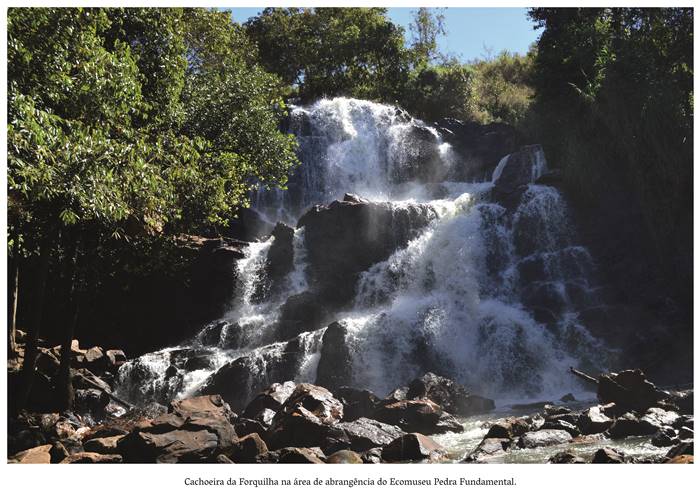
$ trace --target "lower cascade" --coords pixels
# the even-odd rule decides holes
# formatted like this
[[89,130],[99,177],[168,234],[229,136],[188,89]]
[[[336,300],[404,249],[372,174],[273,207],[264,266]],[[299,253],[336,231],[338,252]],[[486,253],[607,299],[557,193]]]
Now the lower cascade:
[[279,222],[267,238],[247,244],[235,267],[235,296],[226,313],[186,342],[130,360],[119,371],[118,394],[134,403],[167,402],[203,393],[219,393],[237,411],[271,383],[290,380],[315,383],[333,390],[345,385],[370,390],[381,396],[429,371],[454,379],[475,393],[496,399],[497,403],[560,398],[566,392],[579,393],[580,385],[567,371],[571,366],[591,371],[606,368],[608,347],[585,326],[582,313],[604,303],[601,289],[595,285],[595,264],[585,247],[579,245],[562,193],[546,179],[550,173],[541,147],[532,144],[515,150],[495,164],[474,165],[474,159],[456,145],[455,129],[428,126],[391,106],[338,97],[292,110],[290,130],[299,136],[301,165],[291,178],[289,191],[261,192],[254,200],[254,208],[270,222]]

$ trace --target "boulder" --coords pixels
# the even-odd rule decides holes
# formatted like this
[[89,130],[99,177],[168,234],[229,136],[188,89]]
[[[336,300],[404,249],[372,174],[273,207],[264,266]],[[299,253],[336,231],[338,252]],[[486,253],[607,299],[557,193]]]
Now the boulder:
[[317,368],[316,384],[327,388],[334,391],[339,388],[349,383],[352,378],[352,361],[349,348],[347,342],[347,328],[338,322],[334,322],[328,326],[323,335],[321,353]]
[[133,432],[121,439],[117,444],[120,452],[123,456],[125,462],[138,463],[150,463],[205,462],[210,461],[215,457],[219,439],[215,433],[203,429],[194,431],[182,430],[174,430],[163,433],[151,433],[140,431]]
[[694,439],[694,430],[686,427],[685,426],[681,426],[678,432],[678,436],[680,440],[685,441]]
[[640,419],[640,421],[659,427],[667,426],[671,426],[678,420],[679,416],[676,412],[670,411],[655,407],[653,407],[648,409]]
[[343,413],[343,406],[329,391],[322,387],[306,383],[302,383],[297,385],[294,391],[273,418],[272,424],[265,434],[265,440],[269,447],[276,449],[287,447],[316,447],[321,445],[329,434],[329,427],[342,419]]
[[264,456],[268,451],[267,446],[257,433],[252,433],[241,438],[236,442],[230,455],[232,461],[236,463],[253,463],[258,461],[260,457]]
[[673,447],[667,452],[666,457],[671,459],[678,456],[685,455],[694,455],[694,442],[690,441],[688,442],[683,442]]
[[220,395],[205,395],[171,402],[168,411],[169,413],[173,413],[183,418],[193,418],[202,417],[206,418],[215,417],[221,417],[227,420],[235,419],[235,415],[224,401]]
[[521,448],[528,449],[540,447],[544,447],[571,442],[573,438],[569,432],[559,429],[545,429],[540,431],[529,432],[522,435],[518,441],[518,446]]
[[581,434],[577,426],[569,422],[562,419],[552,420],[551,419],[546,421],[539,430],[563,430],[569,433],[572,437],[576,437]]
[[361,456],[357,453],[351,450],[342,450],[335,452],[326,458],[326,463],[331,464],[363,464],[363,460]]
[[61,464],[79,464],[90,463],[88,464],[97,463],[122,463],[122,456],[118,454],[103,454],[92,452],[80,452],[68,456],[61,461]]
[[382,463],[382,458],[381,460],[382,452],[382,448],[377,447],[369,450],[362,453],[361,456],[363,463],[368,464],[377,464]]
[[403,248],[435,217],[435,211],[427,204],[414,204],[399,207],[387,202],[357,202],[336,201],[327,206],[315,206],[303,215],[298,222],[298,227],[305,227],[305,244],[307,251],[309,283],[326,308],[335,309],[351,303],[360,274],[378,262],[385,260],[398,249]]
[[239,418],[234,424],[234,429],[237,435],[241,437],[254,433],[258,434],[259,436],[263,437],[268,427],[268,425],[263,424],[261,421],[248,419],[249,418]]
[[[59,441],[55,441],[51,444],[52,446],[50,453],[50,461],[52,464],[59,463],[64,459],[70,455],[70,453],[63,444]],[[80,452],[79,450],[74,452]]]
[[544,415],[548,418],[554,416],[569,414],[571,413],[571,409],[563,406],[550,405],[546,405],[544,408]]
[[445,453],[445,449],[435,441],[428,437],[419,433],[408,433],[396,439],[382,450],[382,459],[386,461],[409,461],[425,459],[440,459]]
[[51,461],[51,456],[52,444],[47,444],[28,449],[20,452],[12,456],[8,459],[8,463],[33,464],[49,464]]
[[257,395],[246,407],[242,414],[243,417],[252,419],[256,418],[267,409],[276,413],[291,395],[296,387],[296,384],[292,381],[288,381],[283,383],[274,383],[265,390]]
[[221,320],[213,322],[204,327],[199,334],[199,338],[203,346],[208,347],[218,346],[221,342],[225,329],[229,326],[230,322]]
[[692,455],[679,455],[665,461],[664,460],[665,463],[676,464],[693,464],[694,462],[694,456]]
[[108,369],[112,371],[118,370],[127,360],[125,353],[121,350],[117,349],[110,349],[112,350],[107,350],[105,354],[107,358],[108,364]]
[[625,463],[625,457],[624,453],[614,448],[610,447],[605,447],[600,449],[595,452],[591,462],[594,463],[614,463],[616,464]]
[[395,426],[389,425],[376,420],[365,418],[360,418],[354,421],[337,423],[336,427],[344,432],[349,442],[349,448],[357,452],[363,452],[375,447],[383,447],[388,445],[397,438],[405,434],[405,432]]
[[643,412],[649,408],[654,406],[660,401],[668,398],[668,394],[658,389],[654,384],[647,380],[646,376],[642,371],[638,370],[626,370],[615,373],[604,374],[599,376],[597,393],[599,400],[603,403],[608,403],[613,402],[626,411],[633,410]]
[[480,462],[491,458],[505,455],[510,450],[511,444],[511,440],[508,438],[484,438],[475,449],[467,455],[463,462],[469,463],[476,462]]
[[576,464],[587,463],[584,459],[577,455],[569,451],[563,451],[557,453],[549,458],[548,462],[554,464]]
[[608,431],[610,438],[619,439],[631,436],[652,435],[658,430],[659,426],[642,420],[631,413],[627,413],[616,419]]
[[104,391],[93,388],[88,388],[84,389],[76,389],[74,392],[74,408],[77,412],[90,414],[94,419],[101,419],[105,417],[105,409],[110,401],[108,394]]
[[429,372],[419,378],[414,379],[409,385],[406,394],[406,399],[417,399],[426,398],[434,402],[451,414],[462,416],[468,416],[492,411],[495,407],[493,400],[478,396],[469,394],[463,386],[450,379]]
[[405,400],[382,406],[376,410],[372,417],[381,422],[397,426],[407,432],[416,432],[430,435],[449,432],[463,432],[463,426],[450,415],[444,412],[440,406],[428,399],[419,400]]
[[296,464],[300,463],[305,464],[324,464],[324,457],[322,451],[316,448],[287,447],[289,448],[284,448],[277,451],[277,462],[285,464]]
[[530,430],[530,426],[524,418],[509,417],[498,421],[490,426],[489,430],[484,438],[508,439],[510,440],[522,435]]
[[603,413],[600,406],[593,406],[581,413],[577,425],[582,434],[595,434],[604,432],[613,425],[613,420]]
[[375,394],[368,390],[364,390],[346,386],[342,386],[334,391],[334,396],[343,404],[344,410],[344,415],[343,419],[346,421],[352,421],[364,417],[369,417],[380,406],[380,400]]
[[109,437],[97,438],[93,438],[83,442],[83,446],[85,451],[87,452],[103,454],[115,454],[119,453],[117,445],[118,441],[122,439],[125,435],[122,434]]
[[105,372],[108,364],[107,358],[102,348],[96,346],[87,350],[84,355],[85,361],[85,367],[89,370],[98,375],[100,375]]
[[673,428],[669,427],[661,427],[652,437],[651,442],[653,446],[660,447],[669,447],[681,442],[676,432]]

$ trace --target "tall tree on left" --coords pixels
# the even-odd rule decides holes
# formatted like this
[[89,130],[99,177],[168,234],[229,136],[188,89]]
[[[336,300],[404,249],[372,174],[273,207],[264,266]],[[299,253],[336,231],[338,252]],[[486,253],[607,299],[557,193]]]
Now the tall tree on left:
[[[8,12],[8,188],[10,257],[17,267],[32,266],[32,319],[29,319],[21,387],[13,405],[18,408],[25,406],[31,392],[49,275],[55,275],[63,306],[71,310],[62,326],[62,366],[56,389],[61,409],[71,407],[70,350],[81,298],[102,275],[88,271],[104,242],[118,240],[126,247],[138,239],[169,236],[195,230],[204,224],[225,223],[239,205],[245,204],[249,190],[261,186],[284,186],[287,170],[296,163],[294,138],[280,133],[277,124],[285,116],[277,79],[257,67],[249,49],[233,40],[239,32],[224,13],[193,9],[81,9],[15,8]],[[215,117],[229,122],[228,135],[213,139],[191,124],[208,119],[190,102],[202,99],[192,87],[192,79],[208,77],[223,82],[215,89],[228,95],[232,104]],[[191,70],[201,59],[204,51],[196,45],[204,38],[218,43],[225,64]],[[259,130],[255,139],[241,140],[236,125],[243,121],[244,131]],[[225,86],[232,71],[248,84],[243,87]],[[235,57],[235,50],[246,51],[245,56]],[[254,88],[250,99],[241,93]],[[198,116],[187,115],[196,108]]]

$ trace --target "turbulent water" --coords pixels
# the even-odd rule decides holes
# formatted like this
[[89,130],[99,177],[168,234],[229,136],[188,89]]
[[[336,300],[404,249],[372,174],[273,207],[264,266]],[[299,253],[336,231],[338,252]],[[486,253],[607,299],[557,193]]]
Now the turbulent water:
[[[302,165],[291,178],[288,191],[262,191],[254,200],[255,208],[272,221],[283,220],[294,226],[299,216],[314,204],[326,204],[351,192],[371,200],[392,202],[394,210],[420,203],[429,205],[435,217],[404,247],[360,275],[352,310],[333,316],[347,327],[352,363],[352,383],[382,395],[429,370],[457,379],[473,391],[496,398],[498,405],[522,399],[555,399],[578,388],[567,371],[570,366],[596,367],[604,364],[603,348],[578,320],[579,309],[596,304],[600,300],[594,282],[594,264],[585,248],[578,245],[568,217],[566,203],[556,188],[533,183],[548,169],[541,148],[532,148],[531,183],[512,212],[491,200],[490,193],[507,164],[507,157],[494,169],[491,182],[456,183],[454,172],[462,166],[460,157],[436,130],[390,106],[339,97],[292,110],[290,128],[299,138]],[[252,394],[272,381],[287,379],[314,381],[324,328],[303,333],[294,345],[303,359],[293,365],[293,378],[275,377],[290,345],[275,341],[274,328],[284,301],[309,287],[304,227],[295,230],[293,268],[280,289],[271,296],[260,294],[268,252],[274,239],[248,245],[245,258],[237,262],[236,299],[220,323],[213,323],[183,345],[148,354],[131,361],[120,370],[120,394],[135,401],[161,401],[194,394],[222,365],[243,357],[251,373],[247,386]],[[206,338],[216,325],[223,330],[214,344]]]

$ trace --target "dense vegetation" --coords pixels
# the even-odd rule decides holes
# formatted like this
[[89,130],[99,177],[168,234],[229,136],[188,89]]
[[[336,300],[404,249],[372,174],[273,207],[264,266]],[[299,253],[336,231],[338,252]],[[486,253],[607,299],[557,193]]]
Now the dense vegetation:
[[[384,8],[267,9],[241,26],[231,21],[229,13],[196,9],[15,9],[8,13],[8,239],[10,270],[9,328],[14,331],[16,318],[29,333],[28,364],[33,364],[32,348],[42,331],[45,302],[58,300],[59,319],[51,319],[69,345],[80,316],[79,309],[109,281],[122,288],[141,275],[172,273],[183,262],[173,243],[181,233],[220,233],[255,188],[283,186],[296,161],[294,138],[281,131],[288,103],[340,95],[393,103],[426,120],[450,117],[484,123],[498,121],[516,125],[529,140],[544,143],[551,163],[563,168],[565,185],[597,236],[613,238],[618,226],[626,226],[623,247],[601,246],[635,262],[637,273],[628,278],[632,286],[652,274],[666,288],[659,290],[690,310],[692,253],[692,122],[693,118],[692,9],[531,9],[530,17],[544,31],[528,55],[504,54],[465,63],[439,52],[437,40],[449,29],[439,11],[417,9],[408,33],[390,21]],[[31,366],[25,378],[24,396],[31,386]],[[18,297],[27,313],[16,315]],[[625,266],[615,278],[626,279]]]

